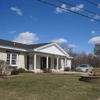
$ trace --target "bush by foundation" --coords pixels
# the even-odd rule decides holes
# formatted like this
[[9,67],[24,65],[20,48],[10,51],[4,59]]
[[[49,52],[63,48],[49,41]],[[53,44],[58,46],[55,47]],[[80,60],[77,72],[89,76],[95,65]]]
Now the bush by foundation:
[[34,73],[31,71],[29,71],[22,68],[16,69],[16,68],[11,71],[11,75],[18,75],[20,73]]
[[49,68],[46,68],[42,71],[45,73],[51,73],[53,71]]
[[70,67],[64,67],[64,71],[70,71]]
[[11,75],[18,75],[19,74],[19,70],[18,69],[14,69],[11,71]]

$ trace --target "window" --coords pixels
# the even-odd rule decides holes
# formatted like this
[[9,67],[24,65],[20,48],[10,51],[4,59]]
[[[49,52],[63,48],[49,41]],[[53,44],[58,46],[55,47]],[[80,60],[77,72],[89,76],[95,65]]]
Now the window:
[[87,67],[87,65],[80,65],[80,67]]
[[29,64],[32,64],[32,59],[33,61],[32,57],[29,57]]
[[18,56],[17,54],[7,53],[7,64],[11,65],[12,66],[17,66]]
[[64,67],[67,66],[67,59],[65,58],[63,58],[63,65]]
[[63,59],[63,65],[65,68],[65,59]]
[[54,69],[56,69],[57,64],[57,60],[55,58],[54,60]]

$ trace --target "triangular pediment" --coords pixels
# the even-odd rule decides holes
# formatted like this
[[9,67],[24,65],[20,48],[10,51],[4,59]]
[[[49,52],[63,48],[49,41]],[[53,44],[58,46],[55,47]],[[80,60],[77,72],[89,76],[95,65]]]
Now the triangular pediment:
[[50,44],[52,45],[48,45],[38,48],[36,48],[35,51],[40,52],[51,54],[65,56],[69,56],[61,47],[56,44]]

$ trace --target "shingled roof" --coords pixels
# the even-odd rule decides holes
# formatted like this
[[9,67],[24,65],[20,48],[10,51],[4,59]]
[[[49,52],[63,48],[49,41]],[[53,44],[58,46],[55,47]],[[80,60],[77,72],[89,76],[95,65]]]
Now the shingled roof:
[[11,47],[15,48],[26,49],[33,49],[46,45],[51,43],[47,43],[33,44],[29,45],[15,42],[13,42],[6,40],[0,39],[0,45],[3,46]]

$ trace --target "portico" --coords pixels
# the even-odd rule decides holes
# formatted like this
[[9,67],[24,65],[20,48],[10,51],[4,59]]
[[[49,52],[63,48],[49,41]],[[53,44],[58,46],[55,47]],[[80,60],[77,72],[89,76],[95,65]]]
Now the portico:
[[[29,62],[27,58],[27,60],[29,63],[29,69],[27,68],[29,70],[33,70],[35,72],[44,70],[45,69],[49,69],[47,68],[57,71],[64,70],[64,67],[67,66],[67,59],[69,59],[65,56],[56,55],[46,54],[42,53],[44,54],[40,53],[36,53],[32,54],[33,53],[28,53],[29,57]],[[33,54],[33,58],[32,56]],[[31,60],[33,61],[30,61]]]

